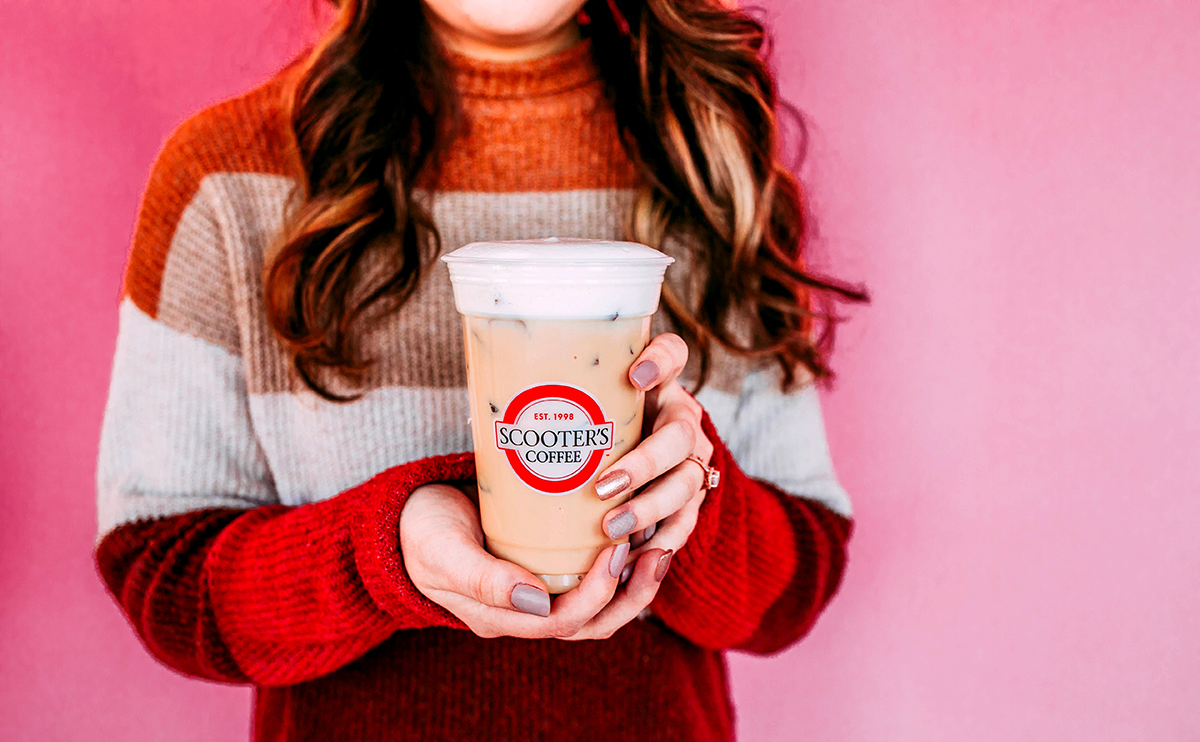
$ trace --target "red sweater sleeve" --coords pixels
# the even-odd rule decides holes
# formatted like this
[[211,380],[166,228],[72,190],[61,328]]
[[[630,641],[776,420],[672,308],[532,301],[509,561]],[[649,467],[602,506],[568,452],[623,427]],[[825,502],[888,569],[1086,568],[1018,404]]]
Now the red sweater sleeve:
[[409,493],[422,484],[474,479],[474,462],[470,453],[428,458],[393,468],[328,500],[295,507],[272,505],[249,510],[209,509],[118,526],[97,545],[96,560],[103,579],[147,648],[165,664],[184,673],[212,680],[286,686],[321,676],[351,662],[398,630],[436,626],[463,627],[454,616],[419,593],[408,577],[399,555],[398,516]]
[[716,447],[710,464],[722,471],[721,485],[708,493],[692,536],[677,555],[652,607],[654,613],[676,632],[699,646],[714,649],[740,649],[760,653],[780,651],[807,633],[840,584],[846,560],[846,548],[853,522],[815,501],[791,495],[770,484],[742,473],[705,413],[701,427]]

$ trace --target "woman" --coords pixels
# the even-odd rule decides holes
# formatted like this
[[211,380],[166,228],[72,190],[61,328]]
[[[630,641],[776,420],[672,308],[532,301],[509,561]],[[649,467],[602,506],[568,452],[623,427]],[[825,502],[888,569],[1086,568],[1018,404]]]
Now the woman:
[[[801,265],[802,211],[797,186],[779,161],[773,84],[760,57],[761,27],[740,13],[700,0],[429,0],[342,0],[330,30],[310,53],[257,90],[197,114],[172,135],[153,168],[134,237],[99,462],[100,572],[145,645],[164,663],[191,676],[256,685],[255,740],[550,739],[724,740],[733,735],[722,649],[775,652],[804,635],[838,586],[851,525],[848,501],[832,472],[812,379],[826,376],[826,297],[863,298],[857,291],[808,274]],[[629,369],[631,383],[647,391],[647,438],[597,480],[597,497],[639,492],[604,521],[614,541],[631,533],[634,549],[606,548],[579,588],[551,602],[527,571],[486,554],[471,493],[473,474],[459,323],[437,255],[471,241],[549,236],[638,240],[675,255],[660,331]],[[709,467],[721,473],[720,485],[704,489]]]

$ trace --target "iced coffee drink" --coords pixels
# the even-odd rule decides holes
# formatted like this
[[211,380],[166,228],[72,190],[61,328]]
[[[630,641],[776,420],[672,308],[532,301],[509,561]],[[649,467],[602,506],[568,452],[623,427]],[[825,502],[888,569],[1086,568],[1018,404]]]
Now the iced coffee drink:
[[602,516],[624,499],[599,500],[592,485],[600,472],[640,442],[644,396],[628,380],[628,369],[649,340],[650,317],[657,308],[663,273],[672,258],[635,243],[549,240],[471,244],[442,258],[449,264],[458,311],[463,315],[468,382],[482,526],[489,552],[538,574],[552,594],[575,587],[610,540],[601,529]]

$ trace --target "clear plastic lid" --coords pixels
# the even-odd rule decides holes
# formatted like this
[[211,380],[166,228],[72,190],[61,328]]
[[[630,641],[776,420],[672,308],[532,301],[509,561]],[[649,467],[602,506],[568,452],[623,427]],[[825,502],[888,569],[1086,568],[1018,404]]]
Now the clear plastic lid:
[[673,258],[640,243],[550,238],[537,240],[472,243],[443,257],[449,268],[457,308],[460,313],[475,316],[532,319],[591,319],[646,316],[656,312],[664,273]]

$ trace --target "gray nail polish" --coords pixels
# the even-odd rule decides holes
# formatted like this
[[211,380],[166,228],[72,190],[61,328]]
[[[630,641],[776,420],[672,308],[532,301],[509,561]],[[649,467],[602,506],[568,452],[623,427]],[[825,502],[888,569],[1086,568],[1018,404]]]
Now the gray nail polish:
[[545,591],[526,584],[518,584],[513,588],[510,599],[514,608],[524,613],[544,617],[548,616],[550,612],[550,597]]
[[653,361],[646,360],[639,364],[630,374],[632,382],[640,389],[644,389],[654,381],[659,374],[659,369]]
[[623,584],[629,580],[632,574],[634,565],[627,565],[622,571],[619,581],[620,584]]
[[630,543],[623,543],[618,545],[611,557],[609,567],[610,576],[614,578],[619,577],[625,566],[626,559],[630,549]]
[[623,537],[630,533],[635,526],[637,521],[636,517],[632,512],[627,510],[611,519],[606,527],[608,536],[612,539],[618,539]]
[[655,534],[657,530],[658,524],[654,523],[647,527],[643,532],[643,543],[649,541]]

